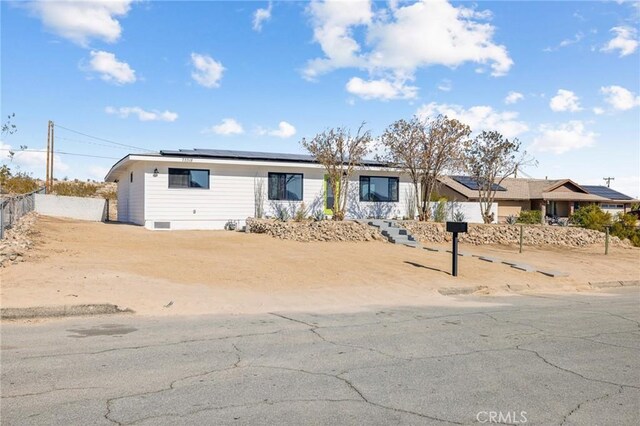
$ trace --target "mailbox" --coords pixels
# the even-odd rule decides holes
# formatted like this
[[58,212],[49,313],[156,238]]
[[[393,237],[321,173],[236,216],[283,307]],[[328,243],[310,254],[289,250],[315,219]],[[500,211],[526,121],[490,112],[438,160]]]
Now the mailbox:
[[446,222],[446,230],[447,232],[458,233],[467,233],[468,231],[468,223],[466,222]]

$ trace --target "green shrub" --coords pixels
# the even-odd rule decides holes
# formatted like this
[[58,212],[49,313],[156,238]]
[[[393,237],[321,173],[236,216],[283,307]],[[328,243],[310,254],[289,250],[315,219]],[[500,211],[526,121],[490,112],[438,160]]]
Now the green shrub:
[[592,203],[591,205],[585,206],[578,209],[571,218],[571,222],[579,226],[587,229],[591,229],[604,232],[606,226],[612,225],[612,217],[610,213],[604,211],[598,206]]
[[537,210],[522,210],[519,215],[517,221],[518,223],[529,224],[540,224],[542,221],[542,215],[541,211]]
[[640,245],[640,229],[636,228],[636,216],[629,214],[622,214],[619,218],[611,227],[611,231],[610,232],[612,236],[615,236],[621,239],[629,239],[634,246],[639,247]]

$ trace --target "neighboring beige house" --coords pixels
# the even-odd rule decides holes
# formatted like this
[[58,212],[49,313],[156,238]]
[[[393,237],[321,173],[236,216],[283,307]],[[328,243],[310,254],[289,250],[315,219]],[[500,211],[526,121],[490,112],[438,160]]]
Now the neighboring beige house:
[[[550,180],[540,179],[506,178],[500,184],[496,192],[495,201],[498,205],[498,222],[504,222],[509,215],[517,215],[523,210],[542,210],[542,216],[570,217],[580,206],[596,203],[604,209],[613,213],[630,211],[632,205],[639,201],[604,186],[582,186],[569,179]],[[464,176],[445,176],[440,181],[439,194],[453,201],[478,201],[478,194],[477,185],[471,178]]]

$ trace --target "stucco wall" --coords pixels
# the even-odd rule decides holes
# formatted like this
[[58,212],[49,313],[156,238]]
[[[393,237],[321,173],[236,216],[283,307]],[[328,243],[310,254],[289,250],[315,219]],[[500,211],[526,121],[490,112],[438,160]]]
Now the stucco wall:
[[107,212],[106,200],[97,198],[62,196],[43,194],[35,194],[35,211],[40,214],[48,216],[72,218],[74,219],[92,221],[105,221]]

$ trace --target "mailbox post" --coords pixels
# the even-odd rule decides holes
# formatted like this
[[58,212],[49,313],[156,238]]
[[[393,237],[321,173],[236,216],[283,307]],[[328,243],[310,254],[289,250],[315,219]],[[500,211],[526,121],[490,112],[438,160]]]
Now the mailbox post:
[[464,233],[468,232],[468,226],[467,222],[446,222],[446,228],[447,232],[453,233],[452,244],[453,242],[452,253],[452,276],[457,276],[458,248],[458,233]]

